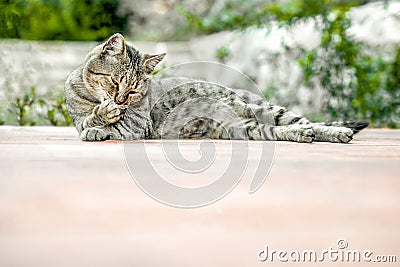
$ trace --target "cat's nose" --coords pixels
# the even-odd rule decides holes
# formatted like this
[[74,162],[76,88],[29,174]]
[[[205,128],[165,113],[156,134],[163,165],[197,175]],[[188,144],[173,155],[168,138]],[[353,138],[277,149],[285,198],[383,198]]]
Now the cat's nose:
[[121,96],[117,93],[114,98],[114,102],[119,105],[123,104],[124,100],[123,102],[123,99],[121,99]]

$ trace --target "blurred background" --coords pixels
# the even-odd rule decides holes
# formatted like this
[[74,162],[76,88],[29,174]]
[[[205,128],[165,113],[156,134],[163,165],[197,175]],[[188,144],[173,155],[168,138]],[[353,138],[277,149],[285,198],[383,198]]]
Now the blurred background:
[[[161,68],[192,61],[204,60],[224,63],[248,75],[270,101],[290,108],[317,121],[328,120],[369,119],[374,127],[400,127],[400,1],[323,0],[285,0],[277,1],[245,0],[89,0],[1,0],[0,9],[0,124],[19,125],[72,125],[66,110],[63,93],[63,84],[69,73],[80,64],[88,51],[114,33],[123,33],[131,44],[144,53],[168,52],[168,55]],[[233,78],[230,86],[235,86]]]

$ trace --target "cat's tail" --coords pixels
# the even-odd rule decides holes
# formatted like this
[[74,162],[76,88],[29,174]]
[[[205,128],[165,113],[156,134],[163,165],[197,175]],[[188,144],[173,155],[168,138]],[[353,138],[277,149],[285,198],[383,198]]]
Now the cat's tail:
[[320,123],[321,125],[330,126],[341,127],[345,127],[350,128],[353,132],[355,134],[357,133],[368,126],[369,124],[369,122],[364,120],[351,120],[347,121],[340,121],[326,122]]

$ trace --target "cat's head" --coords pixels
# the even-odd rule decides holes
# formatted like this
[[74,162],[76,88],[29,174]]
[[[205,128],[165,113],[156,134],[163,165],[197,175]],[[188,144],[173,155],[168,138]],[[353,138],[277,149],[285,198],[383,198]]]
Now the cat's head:
[[165,56],[165,54],[154,55],[142,54],[131,46],[127,45],[123,36],[117,33],[112,36],[104,43],[93,49],[87,56],[85,60],[84,73],[84,79],[87,86],[101,101],[108,99],[113,99],[119,105],[126,105],[139,103],[147,93],[149,86],[152,73],[157,65]]

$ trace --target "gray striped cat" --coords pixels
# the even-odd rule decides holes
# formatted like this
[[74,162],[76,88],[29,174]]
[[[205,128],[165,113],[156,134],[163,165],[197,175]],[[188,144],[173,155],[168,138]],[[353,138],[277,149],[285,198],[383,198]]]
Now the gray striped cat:
[[368,122],[312,123],[304,117],[299,116],[283,107],[270,104],[262,96],[243,90],[234,90],[214,83],[178,77],[164,78],[155,78],[151,75],[157,64],[164,58],[165,54],[153,55],[141,54],[131,46],[127,45],[121,34],[115,34],[109,38],[107,42],[96,47],[86,56],[84,63],[70,74],[65,85],[67,108],[82,140],[89,141],[98,141],[111,139],[126,140],[165,138],[199,138],[253,140],[280,140],[310,143],[316,141],[347,143],[352,140],[353,134],[366,127]]

